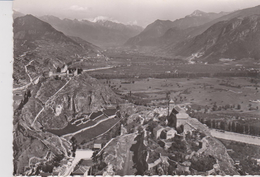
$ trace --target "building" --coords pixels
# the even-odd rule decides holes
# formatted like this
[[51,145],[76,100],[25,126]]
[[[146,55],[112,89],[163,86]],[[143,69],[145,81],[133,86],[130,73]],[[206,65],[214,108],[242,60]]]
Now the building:
[[166,135],[166,139],[170,139],[175,137],[176,131],[175,129],[168,127],[166,129],[165,127]]
[[175,102],[171,99],[169,102],[169,111],[172,111],[175,106]]
[[170,140],[163,140],[163,141],[165,144],[164,149],[166,149],[166,150],[170,148],[172,145],[172,141]]
[[75,153],[75,157],[80,157],[82,159],[91,159],[92,156],[94,151],[87,149],[86,150],[82,149],[77,149]]
[[102,147],[102,143],[94,143],[93,148],[96,149],[101,149]]
[[185,125],[187,120],[188,120],[189,116],[184,109],[179,106],[174,106],[172,110],[170,115],[168,117],[168,125],[175,128],[180,126],[181,125]]
[[60,69],[61,73],[66,73],[68,69],[68,66],[66,64]]
[[170,127],[166,127],[166,129],[165,127],[161,133],[160,137],[163,139],[167,139],[167,140],[175,137],[176,132],[177,133],[175,129]]
[[158,126],[153,129],[153,133],[156,139],[160,137],[161,133],[164,129],[163,127],[159,126]]

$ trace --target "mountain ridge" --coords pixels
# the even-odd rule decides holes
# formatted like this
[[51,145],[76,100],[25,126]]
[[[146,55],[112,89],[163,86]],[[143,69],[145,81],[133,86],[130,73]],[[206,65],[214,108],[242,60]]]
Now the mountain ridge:
[[101,21],[93,22],[86,20],[82,20],[80,21],[76,19],[72,20],[68,19],[64,19],[62,20],[57,17],[56,18],[45,16],[43,16],[39,18],[46,22],[51,24],[54,28],[65,33],[67,35],[72,36],[79,37],[92,43],[99,46],[110,46],[123,44],[127,39],[139,33],[142,29],[143,28],[135,25],[127,25],[110,21]]
[[[91,53],[98,53],[98,50],[92,45],[86,43],[84,49],[79,43],[55,29],[49,24],[31,15],[24,15],[26,16],[19,17],[15,19],[13,24],[14,40],[14,71],[13,76],[15,83],[19,85],[23,83],[26,84],[31,80],[30,77],[34,78],[44,73],[54,69],[58,66],[78,59],[87,56]],[[26,71],[25,66],[30,65],[30,70]]]
[[[163,41],[163,36],[167,31],[173,29],[171,28],[176,29],[180,31],[187,30],[194,27],[199,26],[219,17],[224,15],[227,14],[222,12],[220,13],[207,13],[200,11],[196,10],[192,14],[188,15],[183,18],[177,19],[175,21],[165,20],[160,20],[158,19],[152,23],[147,26],[141,33],[134,37],[129,39],[125,44],[127,46],[157,46],[166,42]],[[200,15],[193,15],[195,14],[202,14]]]
[[183,42],[181,46],[176,47],[177,49],[180,48],[180,50],[175,54],[188,57],[196,53],[200,55],[198,58],[216,62],[216,59],[226,58],[237,59],[247,58],[247,57],[256,59],[260,57],[259,46],[260,48],[260,15],[251,15],[244,17],[237,17],[230,20],[225,21],[221,21],[213,25],[204,32],[187,42]]

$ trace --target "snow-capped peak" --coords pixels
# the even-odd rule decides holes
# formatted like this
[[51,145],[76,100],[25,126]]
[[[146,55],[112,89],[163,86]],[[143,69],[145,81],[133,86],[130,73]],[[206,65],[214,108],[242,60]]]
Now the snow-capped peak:
[[192,16],[202,16],[206,13],[199,10],[195,10],[192,14],[188,15],[191,17]]
[[93,19],[91,19],[89,20],[95,23],[98,22],[103,22],[110,21],[116,23],[120,23],[118,21],[105,16],[98,16]]

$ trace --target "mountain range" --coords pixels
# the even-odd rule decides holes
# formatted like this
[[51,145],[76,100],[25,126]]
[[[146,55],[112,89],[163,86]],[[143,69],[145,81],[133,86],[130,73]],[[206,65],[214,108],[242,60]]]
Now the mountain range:
[[[222,58],[233,59],[254,58],[258,59],[260,57],[260,53],[259,49],[260,45],[260,15],[252,15],[244,17],[237,17],[230,20],[225,21],[221,21],[213,25],[201,34],[187,41],[185,41],[174,46],[174,51],[176,55],[188,57],[193,55],[195,58],[199,58],[204,59],[208,62],[216,62]],[[170,48],[169,52],[173,51]]]
[[[35,50],[41,48],[41,51],[47,50],[43,54],[37,53],[41,59],[52,50],[58,55],[60,45],[41,47],[40,46],[46,45],[46,41],[57,43],[69,44],[70,50],[63,51],[57,58],[67,56],[72,56],[78,52],[81,57],[87,53],[96,52],[101,51],[95,44],[102,47],[121,46],[133,48],[140,50],[148,48],[148,53],[155,55],[161,55],[173,58],[187,58],[211,60],[210,62],[216,62],[222,58],[240,59],[243,58],[259,58],[259,53],[257,49],[259,45],[258,39],[259,33],[258,16],[260,13],[260,6],[240,10],[229,13],[225,12],[215,13],[208,13],[197,10],[183,18],[174,21],[166,20],[157,20],[149,25],[143,30],[140,26],[127,25],[102,19],[94,22],[86,20],[78,20],[62,19],[52,16],[45,16],[39,17],[41,22],[42,27],[34,27],[34,23],[39,26],[39,22],[31,20],[27,25],[23,25],[22,22],[18,23],[23,17],[30,18],[18,12],[14,12],[14,30],[15,34],[14,38],[15,56],[23,55],[28,49]],[[34,35],[36,41],[30,41],[30,38]],[[17,23],[21,26],[16,28]],[[23,29],[28,31],[24,34]],[[17,28],[21,31],[16,31]]]
[[66,35],[79,37],[92,43],[99,46],[116,46],[121,45],[126,42],[129,38],[134,36],[141,32],[143,28],[135,25],[125,25],[121,23],[118,23],[107,20],[99,20],[95,22],[93,22],[86,20],[81,20],[81,21],[76,19],[72,20],[68,19],[64,19],[62,20],[56,17],[52,16],[41,16],[40,19],[50,24],[56,29],[63,32]]
[[146,27],[141,33],[134,37],[129,39],[126,43],[125,45],[130,46],[134,45],[141,46],[147,46],[152,45],[152,46],[163,43],[164,35],[170,36],[169,35],[169,33],[174,35],[172,31],[173,31],[179,35],[183,30],[202,25],[215,19],[227,14],[227,13],[223,12],[219,13],[207,13],[197,10],[183,18],[175,20],[176,21],[164,20],[157,20],[151,24]]
[[30,79],[26,73],[25,66],[27,65],[29,66],[27,71],[30,73],[30,77],[33,78],[40,75],[46,71],[52,70],[56,67],[61,66],[65,64],[94,54],[95,56],[102,50],[96,46],[81,39],[71,38],[65,35],[61,32],[56,30],[49,24],[31,15],[25,15],[27,16],[22,16],[15,19],[13,24],[14,38],[14,69],[15,71],[13,75],[16,84],[28,83]]
[[[148,47],[153,54],[175,57],[190,57],[210,59],[212,62],[218,62],[214,59],[227,58],[239,59],[242,58],[259,58],[259,55],[257,51],[257,46],[259,46],[259,42],[258,38],[259,32],[258,19],[257,15],[260,14],[260,6],[240,10],[230,13],[225,13],[223,12],[218,14],[210,13],[205,13],[200,11],[196,11],[190,15],[189,15],[184,18],[173,21],[169,21],[157,20],[153,23],[149,25],[138,35],[128,40],[124,46],[140,48]],[[225,31],[225,34],[220,32]],[[200,21],[201,18],[205,19]],[[234,26],[231,29],[230,26]]]

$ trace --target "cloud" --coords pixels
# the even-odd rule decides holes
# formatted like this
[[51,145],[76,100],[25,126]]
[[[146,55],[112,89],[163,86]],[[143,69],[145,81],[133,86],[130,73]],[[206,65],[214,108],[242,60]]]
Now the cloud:
[[88,10],[90,9],[86,7],[82,7],[77,5],[73,5],[69,7],[70,10],[75,11],[83,11]]
[[110,20],[110,18],[105,16],[99,16],[95,17],[92,21],[93,22],[101,21],[105,21]]
[[112,18],[104,16],[96,16],[98,17],[88,19],[88,20],[93,22],[104,21],[111,21],[116,23],[120,23],[120,22]]
[[138,25],[138,24],[137,20],[133,20],[135,21],[130,21],[126,23],[129,25]]

